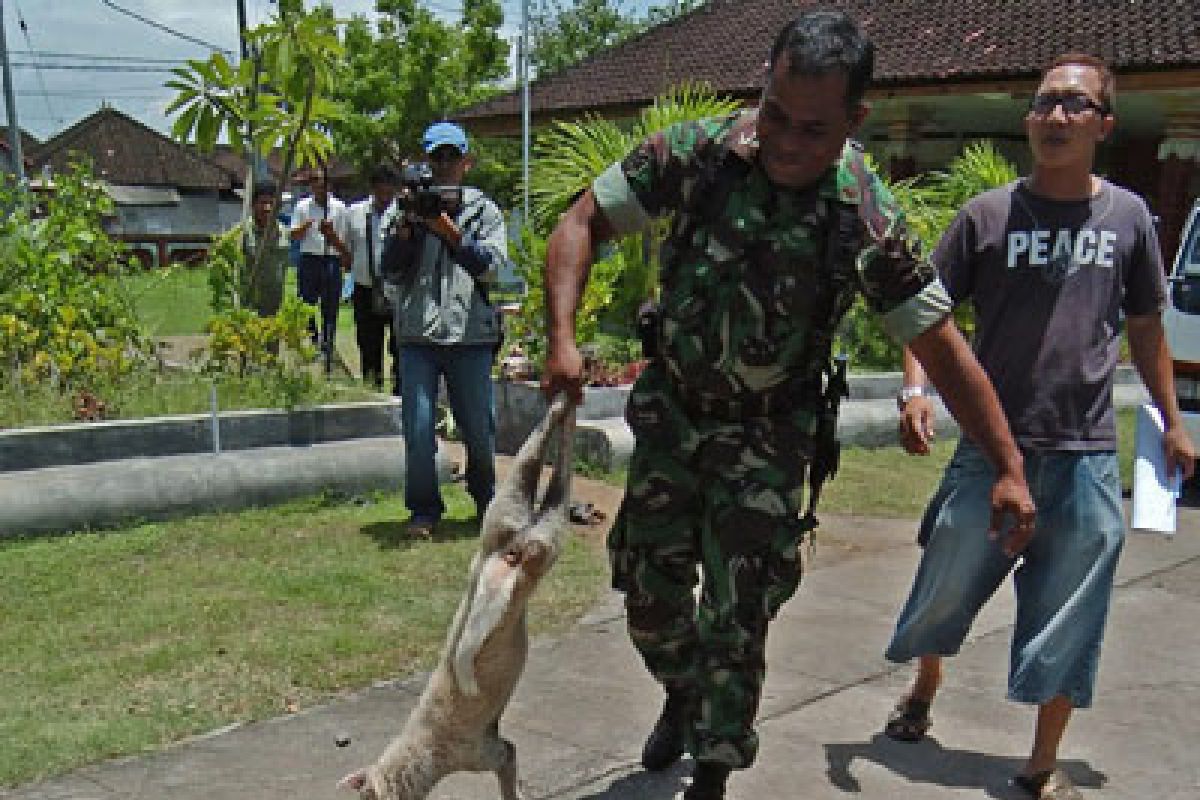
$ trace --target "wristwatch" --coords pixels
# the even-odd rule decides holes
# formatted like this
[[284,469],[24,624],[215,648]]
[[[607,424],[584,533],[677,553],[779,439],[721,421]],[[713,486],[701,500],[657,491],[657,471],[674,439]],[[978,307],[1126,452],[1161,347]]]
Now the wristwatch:
[[902,412],[910,400],[917,397],[922,397],[926,396],[925,387],[920,385],[909,385],[901,388],[896,398],[897,407]]

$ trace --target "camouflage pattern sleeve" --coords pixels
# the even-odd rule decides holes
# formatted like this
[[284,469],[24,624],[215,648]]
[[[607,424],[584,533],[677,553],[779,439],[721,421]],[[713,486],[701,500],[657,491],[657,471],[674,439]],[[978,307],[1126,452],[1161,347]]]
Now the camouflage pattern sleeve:
[[951,300],[929,260],[921,251],[920,242],[907,226],[903,212],[888,188],[860,159],[852,168],[863,171],[859,178],[863,187],[860,215],[867,229],[867,240],[856,261],[863,293],[870,307],[880,315],[884,329],[899,343],[905,344],[944,318],[952,309]]
[[654,218],[669,214],[682,204],[684,179],[694,173],[701,149],[708,139],[703,123],[686,122],[677,124],[649,136],[621,161],[611,165],[594,181],[592,188],[599,206],[619,235],[643,230]]

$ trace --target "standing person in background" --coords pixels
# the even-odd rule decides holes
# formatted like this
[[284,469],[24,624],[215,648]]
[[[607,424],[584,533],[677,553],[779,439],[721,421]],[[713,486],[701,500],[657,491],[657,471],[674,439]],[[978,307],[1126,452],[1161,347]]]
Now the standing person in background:
[[349,207],[349,235],[354,285],[352,299],[353,313],[363,381],[383,391],[384,351],[385,336],[392,362],[391,392],[399,397],[400,391],[398,345],[392,328],[393,308],[382,275],[381,260],[387,232],[395,212],[394,201],[398,179],[396,173],[388,166],[382,165],[371,171],[369,178],[371,193],[367,198]]
[[255,185],[252,195],[251,218],[242,236],[242,250],[244,258],[241,285],[242,302],[245,307],[253,308],[260,316],[274,316],[281,306],[285,277],[289,262],[288,229],[276,217],[276,186],[264,183]]
[[[431,537],[444,510],[437,482],[435,415],[440,381],[445,381],[450,407],[467,453],[466,485],[481,517],[493,495],[495,483],[495,425],[491,371],[501,332],[496,308],[491,303],[487,292],[508,252],[503,216],[494,202],[475,187],[462,185],[471,164],[467,136],[461,127],[448,121],[431,124],[423,136],[432,185],[406,195],[396,236],[389,240],[388,273],[397,283],[396,331],[401,343],[402,426],[406,449],[405,500],[412,516],[407,530],[414,537]],[[428,208],[422,198],[433,201]]]
[[[1092,174],[1096,147],[1113,132],[1114,77],[1103,61],[1086,54],[1059,56],[1044,73],[1024,122],[1035,165],[1030,177],[980,195],[967,203],[939,243],[932,259],[954,302],[971,301],[976,316],[975,352],[994,386],[1024,457],[1024,469],[1038,509],[1034,535],[1018,563],[988,536],[988,491],[995,474],[975,440],[964,435],[921,524],[922,560],[886,655],[891,661],[919,660],[915,682],[893,711],[884,730],[891,738],[916,742],[931,727],[930,706],[940,685],[942,657],[956,655],[977,613],[1013,569],[1017,608],[1011,646],[1007,698],[1039,706],[1031,752],[1015,783],[1037,800],[1083,800],[1065,772],[1057,768],[1059,747],[1073,709],[1090,707],[1116,567],[1125,537],[1112,392],[1122,324],[1126,327],[1132,359],[1165,423],[1164,454],[1170,472],[1191,476],[1195,454],[1177,406],[1170,359],[1160,318],[1166,290],[1158,241],[1149,212],[1141,198]],[[905,386],[900,396],[902,440],[910,453],[928,454],[933,418],[920,363],[905,351]]]
[[297,275],[298,296],[307,303],[319,305],[321,323],[319,332],[315,321],[309,321],[313,341],[325,356],[328,369],[333,352],[343,269],[349,269],[351,256],[347,241],[349,237],[346,206],[329,192],[326,172],[323,167],[313,172],[310,178],[311,195],[297,202],[291,222],[291,238],[301,242],[301,252]]

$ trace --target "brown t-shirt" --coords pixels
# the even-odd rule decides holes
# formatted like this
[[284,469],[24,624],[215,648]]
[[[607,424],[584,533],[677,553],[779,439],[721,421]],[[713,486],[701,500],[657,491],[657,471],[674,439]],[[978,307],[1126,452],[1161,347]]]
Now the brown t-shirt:
[[1139,196],[1102,180],[1101,190],[1089,200],[1057,201],[1037,196],[1021,180],[975,197],[964,207],[937,246],[932,258],[955,304],[970,299],[975,309],[974,351],[994,385],[1019,446],[1035,450],[1099,451],[1116,449],[1112,386],[1122,317],[1160,313],[1167,287],[1158,242],[1149,212]]

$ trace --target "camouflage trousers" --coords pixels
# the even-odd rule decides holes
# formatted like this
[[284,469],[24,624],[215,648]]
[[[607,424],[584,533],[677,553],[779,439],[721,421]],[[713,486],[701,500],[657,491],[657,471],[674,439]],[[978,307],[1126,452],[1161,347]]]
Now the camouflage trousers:
[[[731,422],[689,420],[660,377],[644,374],[632,393],[626,416],[638,439],[630,463],[626,494],[608,541],[615,588],[625,592],[629,634],[650,672],[669,690],[692,691],[701,701],[687,742],[693,757],[745,769],[755,760],[758,742],[754,727],[765,671],[765,648],[768,623],[797,588],[801,577],[800,548],[804,537],[799,519],[810,441],[791,420],[766,419]],[[703,579],[698,605],[693,595],[700,569]]]

